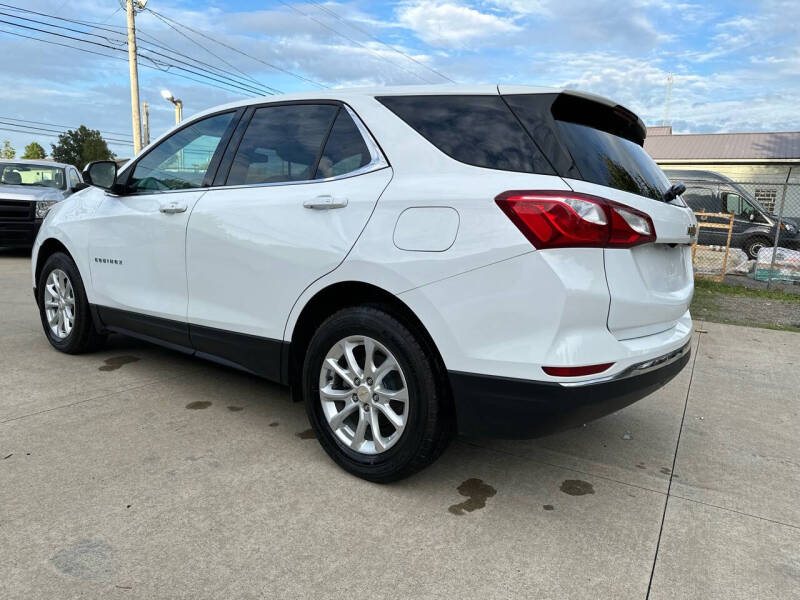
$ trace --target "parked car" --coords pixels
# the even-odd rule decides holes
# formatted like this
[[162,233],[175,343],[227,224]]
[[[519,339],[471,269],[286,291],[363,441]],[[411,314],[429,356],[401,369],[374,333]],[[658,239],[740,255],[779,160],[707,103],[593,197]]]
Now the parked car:
[[[800,248],[800,224],[798,220],[785,217],[781,220],[774,214],[764,208],[749,192],[729,178],[716,172],[697,170],[663,170],[672,182],[683,181],[687,189],[681,198],[696,212],[719,213],[734,213],[734,221],[731,237],[731,247],[743,249],[750,259],[756,259],[760,248],[773,246],[777,228],[780,222],[781,232],[779,238],[781,246],[795,249]],[[725,245],[727,241],[728,229],[700,227],[698,243],[704,245]],[[721,222],[720,219],[703,218],[712,222]]]
[[365,479],[384,482],[407,476],[436,459],[454,434],[525,438],[588,421],[641,399],[673,378],[689,360],[692,325],[688,310],[693,291],[691,256],[695,218],[642,147],[645,126],[632,112],[605,99],[574,92],[500,86],[417,87],[313,92],[229,104],[204,112],[169,132],[118,171],[112,162],[93,162],[85,172],[93,186],[50,211],[34,247],[32,279],[46,337],[56,349],[73,354],[99,346],[109,331],[131,335],[291,385],[295,397],[304,400],[311,424],[323,448],[340,466]]
[[53,205],[86,186],[81,175],[75,166],[41,160],[24,160],[0,159],[0,247],[31,247],[44,217]]

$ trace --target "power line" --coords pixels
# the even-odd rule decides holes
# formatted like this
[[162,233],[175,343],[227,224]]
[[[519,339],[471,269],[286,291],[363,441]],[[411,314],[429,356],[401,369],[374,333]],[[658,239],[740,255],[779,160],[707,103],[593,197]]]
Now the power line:
[[[11,132],[31,135],[35,136],[38,135],[48,137],[58,138],[63,132],[44,128],[30,127],[23,129],[18,125],[11,123],[6,123],[0,120],[0,129]],[[133,142],[104,137],[104,139],[107,143],[132,146]],[[19,129],[10,129],[9,127],[20,127]]]
[[[216,54],[199,42],[184,33],[165,18],[153,11],[150,11],[154,16],[183,37],[199,47],[212,56],[224,64],[238,72],[246,78],[260,85],[263,85],[254,78],[223,58]],[[263,86],[272,91],[268,93],[283,93],[282,91],[268,86]]]
[[[122,46],[126,45],[127,41],[112,39],[107,36],[83,31],[77,29],[55,24],[47,23],[37,20],[0,11],[0,15],[4,15],[14,19],[35,23],[44,27],[69,31],[102,39],[111,44]],[[203,70],[236,83],[241,84],[256,94],[260,94],[271,93],[265,90],[269,87],[255,82],[261,87],[255,87],[246,82],[240,82],[224,73],[220,75],[209,70],[200,68]],[[193,67],[193,64],[157,51],[150,48],[143,48],[151,53],[174,61],[188,66]],[[53,35],[59,35],[59,34],[2,20],[0,21],[15,26],[28,28],[45,33]],[[192,61],[202,65],[206,65],[220,71],[222,70],[187,56]],[[171,49],[167,49],[175,53],[185,56]],[[89,40],[80,40],[89,43],[93,43]]]
[[433,83],[419,74],[404,67],[380,54],[373,49],[368,47],[349,36],[333,28],[311,15],[299,9],[283,0],[277,0],[282,4],[294,11],[317,23],[317,24],[356,45],[366,50],[380,59],[428,83]]
[[[21,33],[0,28],[0,33],[4,33],[18,37],[67,48],[86,53],[124,62],[127,63],[127,59],[117,56],[107,54],[87,49],[72,45],[23,34]],[[217,84],[202,80],[177,72],[172,72],[173,75],[204,85],[214,87],[222,90],[231,93],[230,89]],[[153,65],[143,64],[142,67],[157,70],[164,73],[168,70],[158,67],[155,62]],[[142,57],[152,61],[148,57]]]
[[[78,127],[59,124],[57,124],[32,120],[9,117],[0,115],[0,120],[15,121],[21,121],[25,123],[31,123],[41,125],[45,125],[54,127],[58,127],[68,129],[76,129]],[[116,132],[101,130],[97,130],[101,133],[110,135],[115,136],[119,135],[123,136],[127,136],[129,134],[125,133]]]
[[332,10],[321,4],[312,1],[311,4],[348,26],[366,35],[377,42],[428,70],[452,83],[456,83],[456,81],[438,70],[418,60],[394,46],[385,42],[365,29],[356,25],[349,20],[342,17]]
[[[163,60],[156,59],[140,51],[139,56],[152,62],[154,66],[160,70],[165,72],[172,68],[179,69],[222,84],[232,88],[236,88],[252,95],[259,95],[261,92],[249,86],[238,85],[239,83],[228,77],[219,78],[213,75],[206,75],[200,72]],[[106,44],[46,30],[1,19],[0,23],[8,24],[12,26],[72,40],[88,44],[99,46],[121,52],[126,52],[125,50]],[[148,52],[168,58],[168,56],[158,52],[147,49]],[[46,24],[42,25],[56,28],[57,26]],[[206,69],[200,68],[200,70],[211,72]],[[158,67],[163,64],[166,68]],[[186,64],[185,61],[177,61]],[[41,38],[32,38],[41,40]]]
[[186,25],[181,24],[162,13],[158,13],[151,8],[146,8],[149,12],[155,15],[159,15],[164,18],[202,37],[258,62],[267,66],[296,78],[318,86],[322,88],[327,88],[328,86],[263,60],[230,45],[216,39],[201,31],[192,28]]

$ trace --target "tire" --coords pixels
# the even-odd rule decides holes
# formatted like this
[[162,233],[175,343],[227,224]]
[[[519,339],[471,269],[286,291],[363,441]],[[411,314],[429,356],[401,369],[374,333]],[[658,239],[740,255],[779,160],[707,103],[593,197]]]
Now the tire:
[[[407,477],[431,464],[444,450],[452,437],[454,422],[448,401],[448,391],[434,353],[420,336],[415,336],[409,327],[378,304],[341,309],[323,322],[310,341],[303,365],[303,395],[310,422],[322,447],[338,465],[360,478],[379,483],[387,483]],[[350,385],[339,373],[344,372],[353,381],[360,370],[364,380]],[[374,371],[367,368],[367,347],[373,348]],[[350,411],[340,427],[334,428],[340,413],[345,414],[345,409]],[[345,345],[351,348],[348,356],[357,364],[351,370]],[[373,434],[373,415],[377,421],[378,437]],[[330,360],[338,361],[339,369],[331,368]],[[367,375],[371,373],[375,375],[375,382]],[[396,427],[401,419],[404,426]],[[394,415],[390,421],[388,410]],[[361,428],[362,419],[367,423]]]
[[[37,284],[37,298],[42,326],[50,344],[59,351],[70,354],[80,354],[97,349],[105,343],[106,336],[96,330],[90,313],[90,309],[82,280],[74,261],[66,254],[59,252],[48,257],[41,271]],[[51,320],[47,310],[58,311],[63,306],[64,310],[61,317],[62,326],[55,325],[56,331],[51,325]],[[60,288],[54,288],[53,277],[60,281]]]
[[748,240],[747,241],[744,246],[744,250],[748,256],[749,259],[753,260],[757,259],[758,250],[764,247],[768,247],[772,244],[767,237],[756,237]]

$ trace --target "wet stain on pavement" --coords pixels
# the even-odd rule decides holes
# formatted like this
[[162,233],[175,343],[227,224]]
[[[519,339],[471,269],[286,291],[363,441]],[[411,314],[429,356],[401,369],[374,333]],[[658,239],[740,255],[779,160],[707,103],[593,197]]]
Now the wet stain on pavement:
[[269,423],[269,427],[275,427],[279,425],[279,423],[278,421],[274,421]]
[[104,372],[117,370],[124,365],[139,361],[139,357],[128,355],[124,355],[120,356],[112,357],[104,360],[105,364],[97,369]]
[[208,401],[195,401],[187,404],[185,408],[192,410],[198,410],[205,409],[211,406],[212,403]]
[[114,566],[113,551],[110,545],[101,540],[91,539],[83,539],[55,554],[50,560],[51,564],[60,572],[77,578],[99,581],[107,581],[111,579],[114,573]]
[[467,512],[472,512],[485,507],[487,499],[496,495],[496,489],[477,478],[470,478],[461,483],[456,490],[463,496],[467,497],[466,501],[452,505],[447,509],[451,514],[458,515],[463,515]]
[[568,495],[579,496],[596,493],[594,492],[593,485],[588,482],[581,480],[565,480],[561,483],[560,490]]
[[244,408],[239,406],[235,406],[231,405],[233,406],[228,406],[227,409],[232,412],[236,412],[244,410],[242,409]]
[[646,469],[646,466],[644,462],[641,462],[637,464],[636,467],[640,469]]
[[669,475],[672,473],[671,469],[670,469],[666,467],[661,467],[660,472],[665,475]]
[[315,439],[316,435],[313,429],[308,429],[301,432],[296,433],[295,435],[301,439]]
[[548,511],[552,511],[554,510],[554,506],[550,504],[547,504],[543,505],[543,510]]

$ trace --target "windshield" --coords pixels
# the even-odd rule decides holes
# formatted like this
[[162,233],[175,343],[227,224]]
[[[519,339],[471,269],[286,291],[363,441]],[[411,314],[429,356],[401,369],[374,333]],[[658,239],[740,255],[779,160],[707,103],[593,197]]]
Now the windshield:
[[46,187],[59,189],[63,190],[66,189],[66,180],[63,168],[52,166],[36,165],[21,163],[0,163],[0,183],[7,185],[16,185]]

